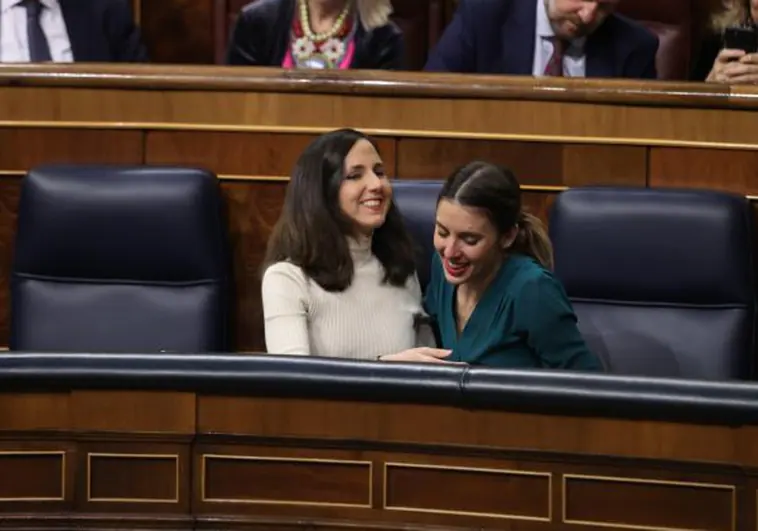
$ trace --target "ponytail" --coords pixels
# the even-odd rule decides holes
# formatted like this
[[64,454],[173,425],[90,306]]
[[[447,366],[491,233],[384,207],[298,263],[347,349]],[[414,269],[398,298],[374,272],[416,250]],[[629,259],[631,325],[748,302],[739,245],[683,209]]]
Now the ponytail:
[[518,233],[511,249],[515,252],[529,256],[537,260],[545,269],[552,270],[553,266],[553,248],[545,227],[541,220],[532,214],[522,210],[519,215],[518,222]]

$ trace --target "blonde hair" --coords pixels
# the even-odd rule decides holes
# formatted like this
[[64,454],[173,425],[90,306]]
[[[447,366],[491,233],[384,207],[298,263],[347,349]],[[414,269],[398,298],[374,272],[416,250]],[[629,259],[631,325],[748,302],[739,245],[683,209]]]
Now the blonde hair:
[[359,18],[364,28],[369,31],[388,24],[390,17],[393,12],[393,8],[390,0],[356,0],[358,13]]
[[553,270],[554,262],[553,247],[546,228],[542,221],[534,215],[526,211],[522,208],[518,220],[518,232],[515,240],[511,248],[514,251],[532,257],[545,268],[549,270]]
[[721,4],[720,9],[715,12],[711,18],[711,29],[718,33],[722,33],[728,27],[745,23],[750,18],[750,14],[746,0],[724,0]]

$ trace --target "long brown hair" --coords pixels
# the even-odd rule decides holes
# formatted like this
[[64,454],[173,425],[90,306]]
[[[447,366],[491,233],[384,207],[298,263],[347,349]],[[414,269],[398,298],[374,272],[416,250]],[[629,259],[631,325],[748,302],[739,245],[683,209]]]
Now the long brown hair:
[[504,167],[480,161],[474,161],[457,170],[446,180],[438,199],[450,199],[462,205],[482,209],[501,235],[517,226],[519,231],[509,251],[532,257],[545,268],[553,269],[553,248],[545,227],[539,218],[525,211],[522,204],[520,186],[512,171]]
[[[353,282],[354,266],[347,240],[354,227],[340,210],[338,197],[341,184],[345,177],[345,158],[358,140],[366,140],[378,149],[374,141],[362,133],[351,129],[341,129],[320,136],[307,147],[297,161],[289,182],[281,214],[268,241],[263,270],[275,262],[287,261],[301,267],[307,276],[328,291],[344,291]],[[383,265],[385,272],[384,281],[396,286],[402,286],[415,271],[412,240],[393,201],[383,225],[375,230],[372,239],[372,252]]]

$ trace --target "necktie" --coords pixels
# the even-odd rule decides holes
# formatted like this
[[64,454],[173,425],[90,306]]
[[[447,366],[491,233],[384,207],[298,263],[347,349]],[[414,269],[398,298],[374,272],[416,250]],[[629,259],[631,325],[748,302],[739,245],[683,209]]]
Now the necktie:
[[40,24],[40,14],[43,6],[39,0],[25,0],[24,4],[27,11],[27,32],[29,52],[31,62],[44,62],[51,61],[51,55],[48,43]]
[[554,48],[553,53],[548,62],[543,75],[550,76],[561,77],[564,75],[563,68],[563,60],[567,44],[563,39],[553,38],[553,44]]

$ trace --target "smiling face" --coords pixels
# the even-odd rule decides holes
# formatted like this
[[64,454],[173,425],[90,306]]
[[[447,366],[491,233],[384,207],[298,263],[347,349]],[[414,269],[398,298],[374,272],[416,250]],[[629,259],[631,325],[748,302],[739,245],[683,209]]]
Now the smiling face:
[[556,36],[568,40],[580,38],[592,33],[617,7],[619,0],[544,0],[546,3],[547,13]]
[[463,206],[452,200],[442,198],[437,209],[434,245],[441,258],[446,279],[450,284],[457,285],[482,282],[489,278],[501,264],[504,256],[504,250],[511,246],[517,234],[515,227],[503,235],[499,234],[496,228],[485,214],[477,208]]
[[344,164],[344,178],[340,184],[339,195],[339,204],[341,212],[352,222],[357,234],[369,235],[376,229],[383,225],[391,204],[392,194],[392,189],[384,169],[382,160],[374,146],[368,140],[360,139],[353,146],[346,156]]

